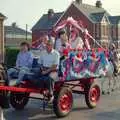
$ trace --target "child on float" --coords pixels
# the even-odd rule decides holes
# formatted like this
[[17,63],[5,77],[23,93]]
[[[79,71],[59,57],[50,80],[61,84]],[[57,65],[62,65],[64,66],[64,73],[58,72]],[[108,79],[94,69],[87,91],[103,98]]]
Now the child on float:
[[58,38],[56,40],[55,44],[55,48],[60,54],[62,57],[63,51],[64,49],[68,49],[69,50],[71,48],[69,42],[66,30],[62,29],[64,30],[60,30],[58,34]]

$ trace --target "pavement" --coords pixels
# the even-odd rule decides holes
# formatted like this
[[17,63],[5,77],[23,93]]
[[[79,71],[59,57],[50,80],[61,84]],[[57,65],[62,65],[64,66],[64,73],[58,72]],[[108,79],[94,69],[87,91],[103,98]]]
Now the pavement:
[[[102,80],[101,79],[102,86],[102,90],[104,90],[106,94],[101,96],[101,99],[98,104],[96,108],[94,109],[89,109],[86,104],[85,101],[84,96],[82,95],[74,95],[74,100],[73,109],[71,113],[66,117],[61,119],[56,118],[55,113],[54,115],[53,109],[48,107],[44,112],[42,109],[42,102],[39,100],[30,100],[30,101],[27,106],[26,106],[24,110],[20,111],[16,111],[12,108],[9,109],[4,112],[4,117],[5,115],[6,120],[120,120],[120,88],[119,90],[120,85],[120,81],[119,77],[115,79],[110,79]],[[108,84],[110,86],[110,89],[114,87],[113,86],[115,80],[116,80],[116,89],[115,91],[108,95],[107,93],[109,90]],[[109,81],[110,80],[111,84],[110,85],[109,84]]]

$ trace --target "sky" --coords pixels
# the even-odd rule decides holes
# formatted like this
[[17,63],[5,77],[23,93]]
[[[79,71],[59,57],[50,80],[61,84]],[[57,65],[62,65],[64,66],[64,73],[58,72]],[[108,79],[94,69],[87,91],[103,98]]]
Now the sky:
[[[70,4],[73,1],[71,0],[0,0],[0,12],[4,14],[7,18],[5,21],[5,25],[10,25],[13,23],[11,22],[16,22],[18,26],[25,29],[27,23],[28,27],[29,31],[30,30],[40,18],[43,15],[41,14],[47,13],[48,9],[52,8],[56,12],[61,12],[67,9],[67,8]],[[104,8],[112,15],[120,15],[120,0],[101,0],[102,3]],[[83,3],[92,4],[90,5],[95,5],[96,1],[97,0],[83,0]]]

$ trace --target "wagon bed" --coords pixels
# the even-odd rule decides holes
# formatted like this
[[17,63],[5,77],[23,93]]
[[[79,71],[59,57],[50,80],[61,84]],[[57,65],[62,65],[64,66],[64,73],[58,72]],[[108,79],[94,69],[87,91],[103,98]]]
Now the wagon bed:
[[[54,91],[53,109],[57,117],[63,117],[69,114],[72,109],[73,101],[73,97],[72,93],[80,94],[84,94],[85,95],[85,99],[86,103],[89,108],[94,108],[96,107],[99,100],[100,100],[100,96],[101,92],[99,84],[97,82],[97,78],[84,78],[82,79],[73,80],[65,81],[59,81],[55,82]],[[25,82],[23,83],[22,83],[18,86],[0,86],[0,91],[10,91],[10,102],[13,108],[14,107],[16,109],[23,109],[28,102],[30,97],[31,92],[32,93],[36,93],[42,95],[42,97],[41,98],[33,97],[31,97],[35,99],[39,99],[43,100],[43,107],[45,110],[45,108],[44,102],[49,100],[48,99],[45,95],[45,93],[47,90],[47,88],[43,87],[44,88],[39,88],[35,86],[29,82]]]

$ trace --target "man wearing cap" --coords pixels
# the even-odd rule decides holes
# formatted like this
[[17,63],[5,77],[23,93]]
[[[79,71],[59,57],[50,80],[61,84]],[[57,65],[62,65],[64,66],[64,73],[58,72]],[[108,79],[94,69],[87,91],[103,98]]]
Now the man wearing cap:
[[49,96],[51,102],[53,99],[53,93],[54,81],[58,79],[57,72],[59,66],[59,62],[60,56],[58,52],[54,49],[53,50],[54,45],[54,41],[50,39],[50,40],[47,41],[46,46],[46,50],[44,51],[43,52],[38,61],[38,63],[40,67],[35,72],[31,77],[27,76],[28,78],[28,80],[32,80],[32,82],[39,86],[43,85],[44,82],[47,87],[49,91],[48,93],[50,97]]

